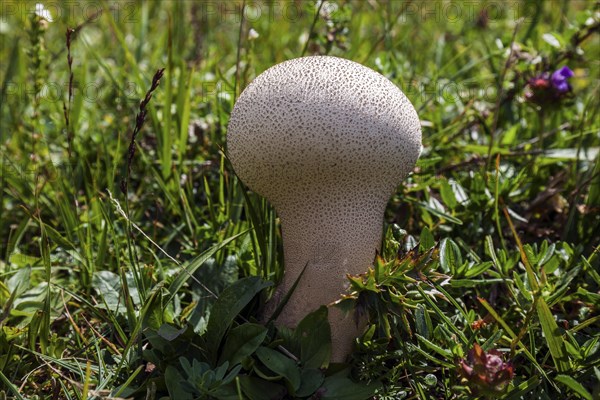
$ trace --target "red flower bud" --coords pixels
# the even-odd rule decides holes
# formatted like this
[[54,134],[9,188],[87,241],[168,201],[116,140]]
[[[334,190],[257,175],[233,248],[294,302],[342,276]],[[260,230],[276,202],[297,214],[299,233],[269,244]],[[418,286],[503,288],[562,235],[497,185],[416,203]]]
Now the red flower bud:
[[479,394],[495,396],[503,393],[513,378],[514,372],[512,364],[504,361],[502,353],[496,350],[491,350],[486,353],[476,342],[473,347],[468,353],[467,358],[459,360],[458,371],[468,385],[472,390],[474,394]]

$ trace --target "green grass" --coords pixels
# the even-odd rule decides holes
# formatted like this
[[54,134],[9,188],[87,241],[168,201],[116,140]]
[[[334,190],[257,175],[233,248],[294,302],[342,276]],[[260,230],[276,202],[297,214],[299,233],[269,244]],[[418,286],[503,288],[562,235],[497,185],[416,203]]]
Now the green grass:
[[[552,399],[591,399],[600,397],[600,132],[599,104],[600,48],[598,4],[591,1],[474,2],[356,1],[317,3],[306,1],[161,1],[96,1],[46,4],[54,21],[41,23],[33,1],[4,1],[0,7],[0,162],[0,398],[262,399],[267,398],[412,399],[529,398]],[[415,170],[389,201],[381,256],[366,275],[351,278],[352,290],[338,306],[368,312],[371,322],[347,364],[330,364],[326,307],[308,316],[296,331],[260,324],[259,311],[284,272],[279,221],[270,205],[237,180],[224,154],[227,122],[236,97],[254,77],[273,64],[302,55],[329,54],[358,61],[386,75],[408,95],[422,119],[424,150]],[[478,344],[488,355],[497,349],[515,372],[496,393],[461,374],[461,363]],[[573,69],[572,90],[566,97],[527,99],[528,80],[565,65]]]

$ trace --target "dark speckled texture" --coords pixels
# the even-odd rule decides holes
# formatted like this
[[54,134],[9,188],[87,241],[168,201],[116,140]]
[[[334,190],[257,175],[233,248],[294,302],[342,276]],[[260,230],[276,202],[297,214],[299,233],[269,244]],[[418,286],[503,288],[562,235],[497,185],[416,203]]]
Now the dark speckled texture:
[[[380,246],[384,210],[389,197],[414,166],[421,149],[421,129],[416,111],[404,94],[384,76],[353,61],[327,56],[297,58],[274,66],[260,75],[243,91],[232,112],[227,135],[228,155],[238,176],[253,190],[267,198],[275,207],[281,219],[284,244],[285,277],[279,288],[280,295],[288,290],[308,262],[307,271],[277,322],[293,327],[310,311],[336,300],[347,287],[346,274],[358,274],[367,270]],[[336,309],[330,308],[334,361],[342,361],[351,349],[352,341],[362,328],[349,317],[345,317]]]

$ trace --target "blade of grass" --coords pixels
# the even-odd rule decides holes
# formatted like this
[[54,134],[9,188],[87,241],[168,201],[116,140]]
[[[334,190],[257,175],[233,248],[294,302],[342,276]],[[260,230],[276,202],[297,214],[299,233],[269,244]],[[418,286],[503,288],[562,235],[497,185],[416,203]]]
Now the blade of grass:
[[81,397],[83,399],[87,399],[88,397],[89,388],[91,375],[91,364],[89,360],[86,364],[86,369],[84,379],[82,392]]
[[418,346],[411,344],[413,343],[408,343],[408,347],[413,350],[420,354],[425,358],[431,361],[440,366],[450,369],[454,369],[455,367],[454,365],[438,359],[432,355],[428,352],[422,349]]
[[289,290],[285,295],[279,302],[275,310],[269,319],[269,322],[274,321],[281,313],[291,297],[304,273],[308,265],[308,262],[302,270],[298,277],[294,282]]
[[47,285],[46,290],[46,295],[43,304],[43,308],[41,316],[41,320],[38,333],[39,342],[41,351],[45,354],[48,347],[50,334],[50,324],[51,300],[51,284],[52,272],[50,258],[50,244],[44,228],[44,224],[39,220],[41,233],[40,248],[45,271],[45,280]]
[[180,84],[185,84],[185,90],[179,89],[180,97],[177,102],[178,106],[179,122],[179,128],[178,149],[177,153],[179,166],[180,166],[186,151],[186,147],[187,143],[191,108],[191,100],[192,78],[196,70],[192,67],[185,82],[183,78],[185,74],[181,74]]
[[536,307],[538,315],[544,335],[547,344],[555,364],[559,372],[566,372],[570,370],[570,365],[565,348],[565,344],[556,322],[548,306],[543,298],[539,298]]
[[[418,334],[415,334],[418,339],[425,344],[425,346],[437,353],[441,355],[443,357],[449,360],[452,360],[453,358],[452,352],[444,349],[439,346],[428,340],[424,337]],[[454,366],[449,364],[449,368],[453,368]],[[435,360],[438,361],[440,360]]]
[[[513,339],[517,338],[516,334],[513,331],[504,320],[494,309],[486,300],[478,297],[479,302],[481,303],[492,316],[503,328],[509,335]],[[545,379],[552,383],[549,379],[543,368],[540,365],[535,358],[521,341],[516,342],[521,348],[527,357],[532,363],[535,367]]]
[[0,379],[9,390],[14,395],[17,400],[27,400],[26,398],[22,396],[17,387],[12,384],[8,379],[2,372],[0,369]]
[[247,230],[228,238],[214,245],[196,257],[185,264],[177,274],[168,288],[170,296],[166,303],[169,303],[184,284],[190,277],[198,284],[202,286],[209,294],[216,298],[217,296],[203,284],[192,276],[195,271],[199,268],[210,258],[221,249],[248,232]]
[[536,276],[530,263],[519,236],[518,235],[514,226],[512,220],[506,207],[504,207],[503,211],[507,220],[512,233],[518,247],[522,262],[525,267],[529,283],[535,297],[537,292],[540,290],[538,281]]
[[496,224],[497,234],[500,239],[501,247],[507,252],[507,248],[505,244],[504,236],[502,232],[501,222],[499,212],[499,192],[500,170],[500,159],[501,155],[497,154],[495,165],[495,172],[494,203],[494,217]]
[[129,334],[125,349],[122,351],[123,357],[117,368],[117,375],[127,365],[130,351],[132,347],[138,343],[144,320],[146,320],[146,316],[158,297],[158,296],[162,296],[164,288],[164,282],[159,282],[151,291],[143,307],[139,314],[135,325]]
[[[105,15],[109,23],[113,33],[121,47],[125,58],[125,61],[134,73],[133,75],[139,88],[148,87],[144,82],[143,75],[139,64],[129,49],[123,32],[115,20],[114,14],[109,8],[109,4],[103,1],[103,16]],[[154,128],[157,132],[160,131],[160,125],[155,106],[150,102],[149,109]]]
[[461,330],[456,327],[454,323],[449,319],[431,299],[418,284],[415,286],[423,298],[428,304],[432,308],[433,308],[439,318],[446,324],[447,328],[453,331],[462,342],[465,346],[469,344],[468,340]]
[[172,117],[171,108],[173,100],[173,59],[172,22],[171,15],[167,14],[167,64],[165,76],[165,92],[163,108],[162,129],[158,138],[159,149],[162,178],[169,185],[171,174],[172,159],[171,155],[172,145],[172,137],[171,133]]
[[524,398],[524,395],[539,386],[540,382],[539,376],[535,375],[526,381],[521,383],[508,393],[502,397],[502,400],[520,400]]
[[592,395],[578,382],[571,376],[567,375],[561,375],[556,376],[555,380],[565,385],[571,390],[586,400],[593,400]]
[[308,49],[310,42],[311,39],[314,34],[316,25],[319,19],[322,7],[326,3],[323,1],[317,3],[318,5],[317,9],[315,10],[315,14],[308,34],[305,45],[304,46],[301,55],[301,57],[305,55]]
[[115,398],[119,397],[123,392],[126,389],[133,383],[135,379],[138,375],[144,368],[144,367],[145,366],[141,365],[132,372],[129,377],[118,389],[114,395]]

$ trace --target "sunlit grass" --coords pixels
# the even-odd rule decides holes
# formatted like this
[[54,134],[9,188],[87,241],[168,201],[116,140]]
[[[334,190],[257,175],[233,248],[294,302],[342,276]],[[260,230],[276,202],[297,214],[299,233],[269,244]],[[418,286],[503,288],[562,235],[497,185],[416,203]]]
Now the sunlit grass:
[[[600,236],[599,9],[592,1],[509,2],[357,1],[334,2],[142,1],[62,3],[48,1],[44,10],[34,2],[4,1],[0,7],[0,140],[0,398],[232,398],[358,398],[470,399],[480,395],[492,398],[590,399],[600,397],[600,281],[598,247]],[[351,277],[352,290],[338,306],[368,312],[371,322],[347,365],[329,365],[324,309],[315,311],[296,332],[261,323],[261,308],[284,272],[278,219],[271,206],[237,180],[226,157],[226,125],[236,97],[255,76],[273,64],[304,54],[329,54],[362,62],[395,82],[413,102],[422,122],[424,151],[414,171],[389,202],[381,256],[364,276]],[[479,380],[459,371],[473,356],[476,343],[487,353],[497,349],[511,369],[510,378]],[[575,73],[565,95],[542,89],[544,76],[566,65]]]

